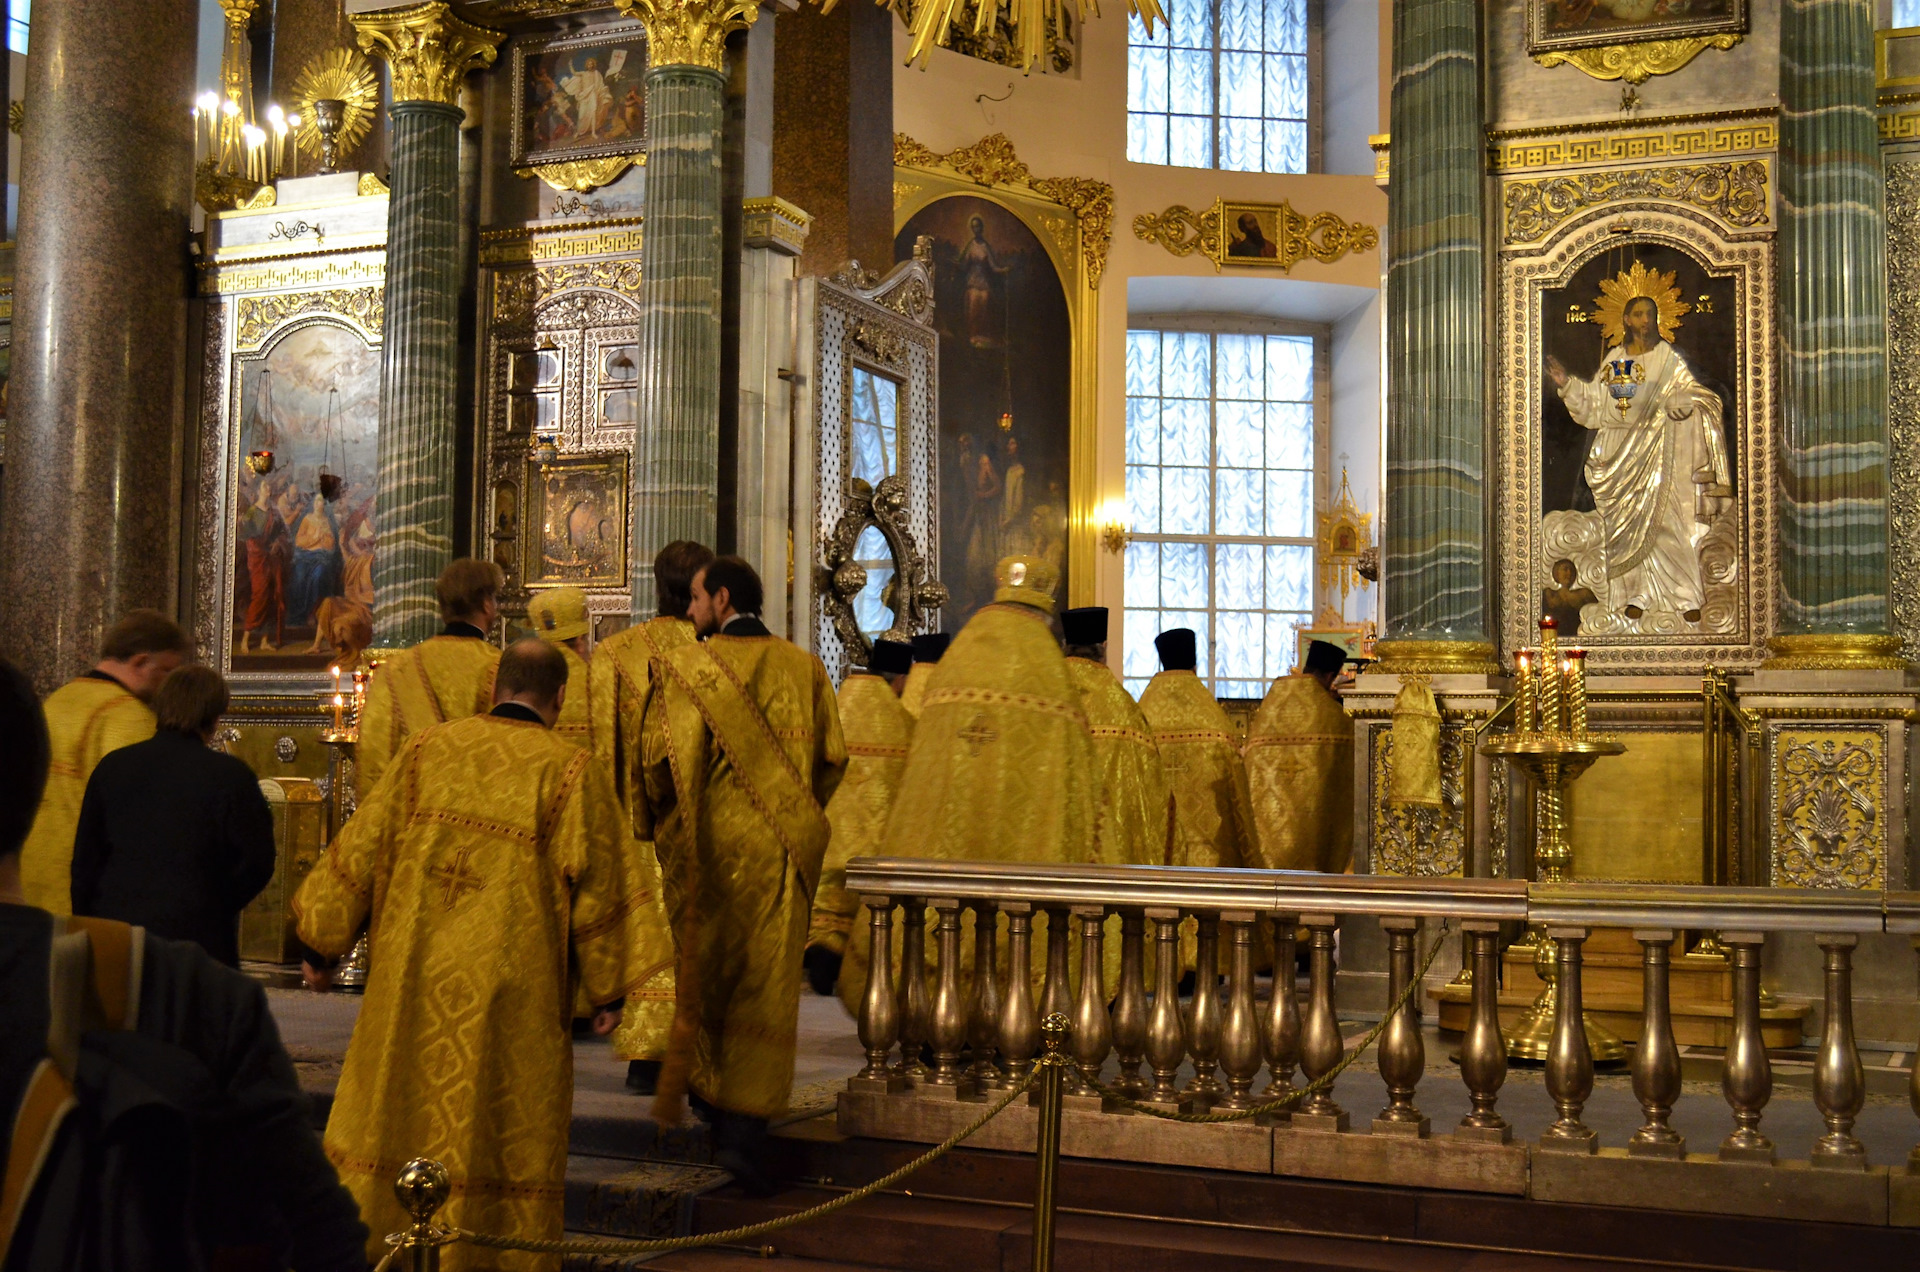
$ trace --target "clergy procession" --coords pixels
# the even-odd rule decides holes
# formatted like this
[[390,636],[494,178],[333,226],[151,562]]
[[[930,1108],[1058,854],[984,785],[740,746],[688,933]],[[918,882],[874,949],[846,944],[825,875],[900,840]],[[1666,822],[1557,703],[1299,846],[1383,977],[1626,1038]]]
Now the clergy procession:
[[[837,997],[855,1014],[872,949],[845,871],[859,857],[1346,870],[1352,794],[1352,738],[1333,687],[1346,651],[1314,641],[1301,672],[1274,683],[1243,747],[1197,671],[1196,633],[1176,628],[1157,638],[1162,669],[1136,702],[1106,663],[1107,610],[1055,610],[1053,567],[1023,555],[1000,561],[993,598],[956,633],[877,641],[836,691],[820,659],[767,630],[760,579],[748,563],[680,540],[654,560],[658,615],[591,646],[585,594],[556,587],[528,607],[533,636],[496,646],[500,573],[490,561],[456,560],[439,577],[440,634],[378,662],[362,711],[356,809],[293,897],[307,989],[324,992],[364,936],[365,989],[320,1145],[297,1117],[301,1097],[256,986],[234,970],[233,922],[261,885],[258,793],[191,777],[144,805],[144,833],[96,843],[117,762],[154,738],[193,736],[215,768],[239,762],[204,750],[226,692],[174,624],[151,611],[131,614],[109,629],[96,666],[39,703],[9,665],[6,731],[35,740],[26,764],[10,766],[0,869],[0,933],[16,955],[63,933],[93,944],[95,963],[127,978],[117,991],[128,1030],[204,1031],[257,1057],[205,1101],[231,1133],[270,1113],[245,1190],[297,1269],[365,1267],[408,1222],[392,1182],[409,1160],[429,1156],[449,1172],[443,1225],[537,1241],[562,1237],[576,1037],[606,1037],[655,1121],[673,1127],[693,1113],[709,1126],[714,1160],[753,1196],[780,1182],[767,1126],[789,1108],[802,991]],[[0,1218],[19,1235],[9,1267],[62,1267],[103,1239],[84,1224],[115,1204],[104,1184],[71,1182],[24,1213],[13,1191]],[[4,1030],[6,1098],[25,1110],[104,1077],[29,1063],[45,1024],[21,1018]],[[139,1238],[237,1250],[255,1240],[224,1203]],[[461,1246],[444,1251],[445,1267],[557,1268],[558,1256]],[[15,1130],[14,1155],[61,1144],[52,1114]],[[196,1008],[154,1003],[155,985],[201,984]],[[0,963],[9,977],[53,977],[42,951]],[[156,1081],[137,1050],[115,1054],[121,1081]],[[206,679],[222,696],[208,715]]]

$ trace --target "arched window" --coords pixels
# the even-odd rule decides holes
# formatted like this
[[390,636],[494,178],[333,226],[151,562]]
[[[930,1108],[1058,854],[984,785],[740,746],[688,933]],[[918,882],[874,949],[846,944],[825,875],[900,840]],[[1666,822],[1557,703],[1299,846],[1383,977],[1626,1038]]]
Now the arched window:
[[1273,173],[1302,173],[1318,169],[1318,123],[1311,69],[1317,54],[1316,0],[1166,0],[1168,23],[1149,38],[1139,18],[1130,19],[1128,157],[1133,162]]

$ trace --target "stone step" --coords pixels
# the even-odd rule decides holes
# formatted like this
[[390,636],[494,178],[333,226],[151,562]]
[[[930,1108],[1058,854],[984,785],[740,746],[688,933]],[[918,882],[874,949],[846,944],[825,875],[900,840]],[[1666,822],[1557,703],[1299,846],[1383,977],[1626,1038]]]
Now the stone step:
[[567,1161],[565,1220],[568,1231],[619,1238],[662,1238],[686,1235],[691,1231],[696,1199],[731,1182],[729,1172],[712,1166],[672,1161],[650,1161],[573,1154]]

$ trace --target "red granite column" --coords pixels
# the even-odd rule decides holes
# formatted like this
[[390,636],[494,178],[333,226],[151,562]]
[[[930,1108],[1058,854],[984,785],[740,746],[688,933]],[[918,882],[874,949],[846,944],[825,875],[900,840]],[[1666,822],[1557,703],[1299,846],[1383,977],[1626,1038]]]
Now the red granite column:
[[0,646],[45,692],[92,663],[103,628],[127,608],[176,608],[179,549],[177,496],[189,278],[187,247],[192,175],[191,103],[196,59],[197,5],[191,0],[60,0],[33,6],[26,82],[7,451],[0,511]]

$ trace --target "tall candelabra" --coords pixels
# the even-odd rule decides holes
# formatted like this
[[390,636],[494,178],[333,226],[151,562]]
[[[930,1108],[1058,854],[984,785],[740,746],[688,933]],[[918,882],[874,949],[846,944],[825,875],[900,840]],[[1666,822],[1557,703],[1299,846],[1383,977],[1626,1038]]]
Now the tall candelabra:
[[[1559,884],[1570,879],[1573,857],[1564,813],[1565,789],[1600,757],[1624,753],[1623,742],[1589,732],[1585,651],[1577,648],[1559,649],[1556,620],[1546,616],[1539,621],[1540,645],[1516,654],[1515,727],[1511,733],[1488,738],[1480,747],[1481,753],[1500,757],[1527,774],[1540,794],[1535,853],[1537,881]],[[1535,952],[1535,968],[1545,987],[1509,1033],[1508,1054],[1515,1059],[1546,1061],[1553,1030],[1557,996],[1553,945],[1537,927],[1529,936]],[[1625,1058],[1624,1042],[1587,1014],[1582,1017],[1595,1063],[1616,1062]]]
[[[340,667],[332,667],[333,689],[322,692],[324,710],[330,713],[330,727],[323,730],[320,741],[330,749],[329,782],[333,808],[329,836],[337,835],[354,812],[354,767],[362,712],[373,669],[351,671],[351,694],[343,690]],[[364,932],[334,970],[333,985],[342,992],[363,993],[368,973],[368,939]]]

